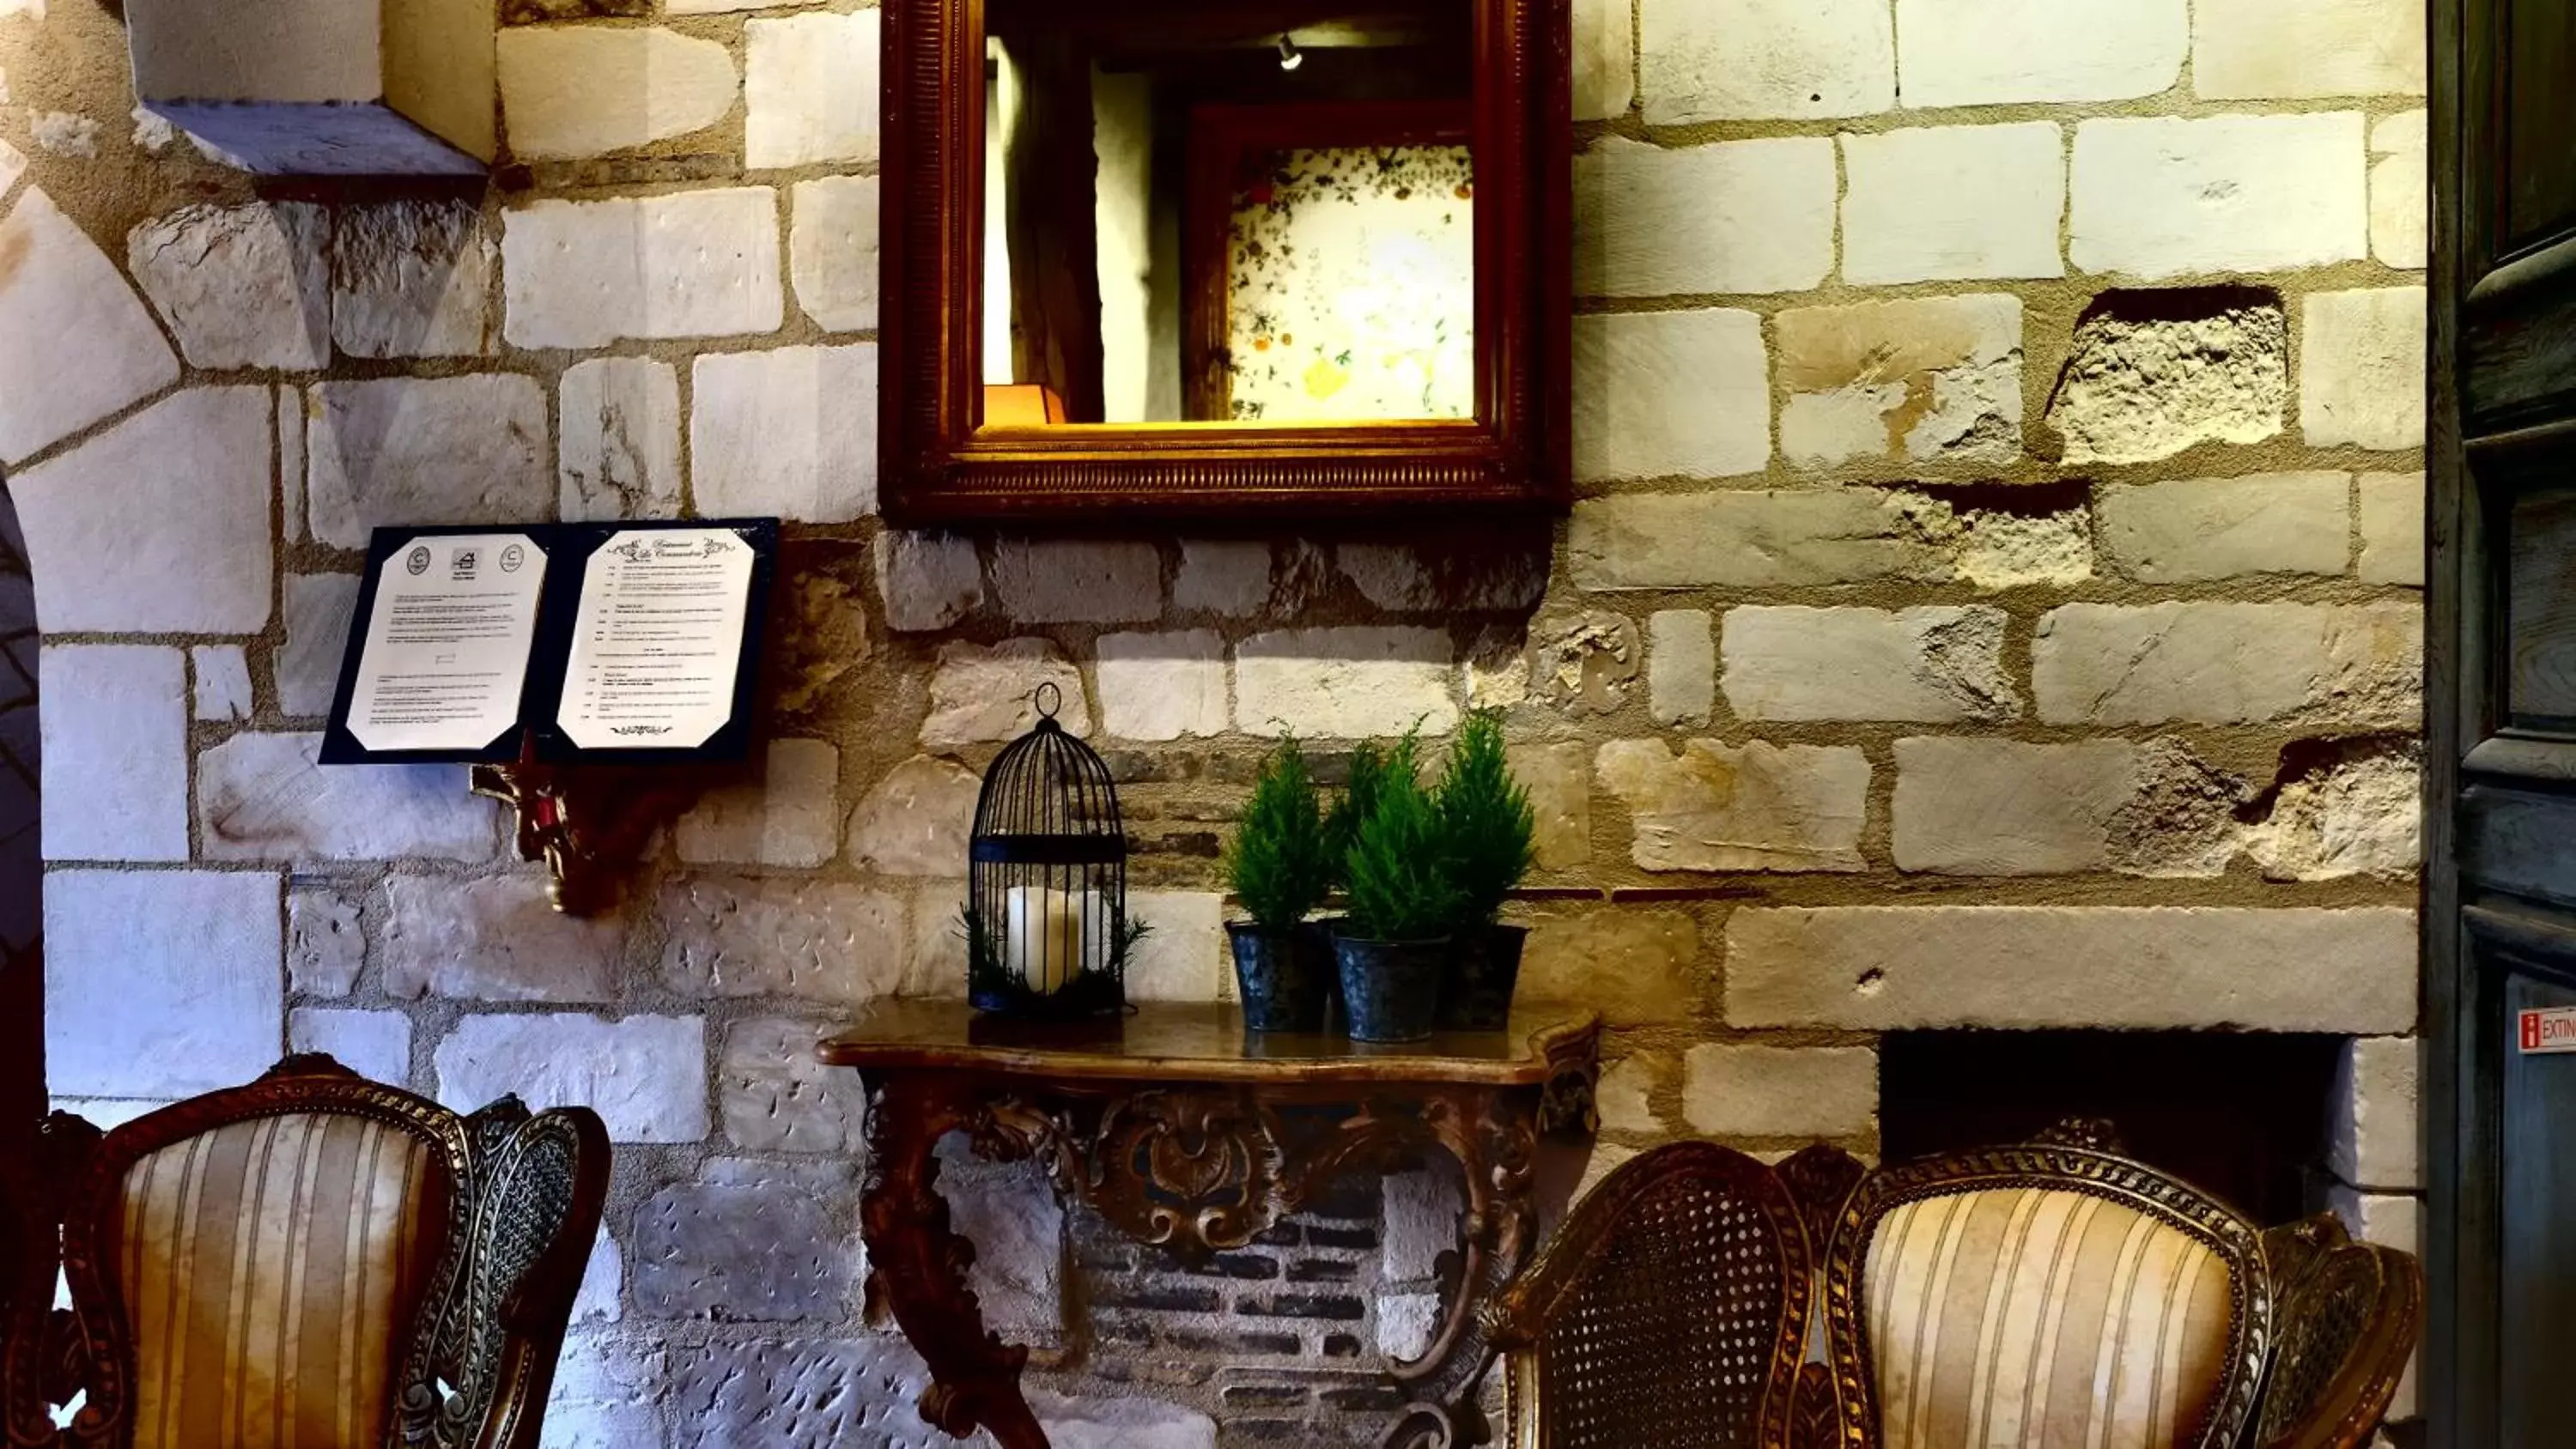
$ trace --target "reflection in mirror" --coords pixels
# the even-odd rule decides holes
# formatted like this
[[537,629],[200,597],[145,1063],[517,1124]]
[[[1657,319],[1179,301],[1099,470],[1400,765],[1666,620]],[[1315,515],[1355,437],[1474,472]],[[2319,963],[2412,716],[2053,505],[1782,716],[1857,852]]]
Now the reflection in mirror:
[[986,427],[1066,423],[1327,425],[1374,420],[1472,419],[1476,414],[1472,15],[1469,0],[1387,0],[1355,14],[1352,0],[1111,0],[1082,7],[995,0],[986,9],[983,326],[980,341]]

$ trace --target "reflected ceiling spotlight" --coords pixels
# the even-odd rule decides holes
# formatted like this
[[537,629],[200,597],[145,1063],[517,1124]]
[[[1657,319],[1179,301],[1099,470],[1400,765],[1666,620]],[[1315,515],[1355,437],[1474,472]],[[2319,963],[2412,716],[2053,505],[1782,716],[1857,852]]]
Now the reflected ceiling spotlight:
[[1282,33],[1278,41],[1279,62],[1282,70],[1294,72],[1303,62],[1303,55],[1296,47],[1290,34]]

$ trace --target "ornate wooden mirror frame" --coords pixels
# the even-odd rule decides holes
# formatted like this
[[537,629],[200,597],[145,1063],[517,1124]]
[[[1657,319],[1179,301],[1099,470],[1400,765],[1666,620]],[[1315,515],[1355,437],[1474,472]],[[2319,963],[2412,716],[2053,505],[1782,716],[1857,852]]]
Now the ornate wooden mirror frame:
[[1313,427],[1158,424],[980,428],[985,76],[985,0],[885,0],[884,83],[880,485],[883,513],[897,524],[1086,518],[1375,515],[1466,506],[1481,515],[1563,508],[1570,498],[1570,0],[1474,0],[1477,410],[1473,420],[1376,422]]

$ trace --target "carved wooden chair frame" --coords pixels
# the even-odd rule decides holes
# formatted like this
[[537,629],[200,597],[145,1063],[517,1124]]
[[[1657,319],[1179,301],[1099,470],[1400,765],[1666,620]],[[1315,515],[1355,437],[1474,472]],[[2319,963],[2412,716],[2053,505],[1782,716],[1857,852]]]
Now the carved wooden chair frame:
[[[395,1413],[382,1441],[390,1449],[534,1449],[563,1336],[604,1205],[610,1157],[605,1129],[588,1108],[562,1108],[534,1115],[514,1096],[463,1117],[423,1097],[362,1078],[325,1055],[289,1056],[253,1083],[183,1101],[104,1133],[78,1117],[58,1112],[46,1123],[40,1170],[0,1189],[22,1204],[8,1286],[0,1292],[6,1353],[0,1361],[0,1425],[10,1446],[124,1446],[133,1440],[128,1411],[135,1352],[109,1252],[123,1180],[131,1166],[153,1153],[232,1123],[300,1113],[356,1115],[400,1129],[425,1144],[449,1187],[444,1242],[394,1377]],[[70,1285],[72,1308],[51,1307],[57,1227],[61,1268]],[[87,1395],[67,1428],[51,1429],[49,1409]]]
[[1775,1327],[1757,1413],[1758,1443],[1771,1447],[1789,1441],[1804,1341],[1811,1310],[1814,1256],[1798,1198],[1783,1176],[1757,1159],[1711,1142],[1675,1142],[1620,1165],[1577,1205],[1531,1264],[1487,1310],[1487,1334],[1493,1346],[1505,1352],[1508,1442],[1518,1449],[1540,1449],[1544,1416],[1543,1338],[1560,1310],[1617,1242],[1640,1202],[1680,1181],[1704,1181],[1761,1214],[1783,1270],[1780,1297],[1768,1306]]
[[1961,1152],[1878,1169],[1858,1178],[1836,1211],[1824,1268],[1824,1315],[1833,1394],[1844,1449],[1870,1449],[1879,1442],[1876,1381],[1862,1310],[1861,1279],[1870,1240],[1884,1215],[1910,1201],[1977,1190],[2035,1188],[2075,1191],[2105,1199],[2190,1235],[2216,1254],[2229,1275],[2230,1315],[2222,1381],[2189,1444],[2198,1449],[2233,1447],[2257,1405],[2274,1331],[2274,1295],[2260,1230],[2214,1199],[2154,1168],[2111,1151],[2111,1137],[2101,1124],[2075,1123],[2054,1130],[2027,1144]]
[[2278,1306],[2278,1339],[2255,1422],[2254,1449],[2355,1449],[2370,1442],[2407,1369],[2423,1313],[2422,1269],[2412,1256],[2387,1247],[2353,1241],[2332,1213],[2266,1230],[2262,1240]]

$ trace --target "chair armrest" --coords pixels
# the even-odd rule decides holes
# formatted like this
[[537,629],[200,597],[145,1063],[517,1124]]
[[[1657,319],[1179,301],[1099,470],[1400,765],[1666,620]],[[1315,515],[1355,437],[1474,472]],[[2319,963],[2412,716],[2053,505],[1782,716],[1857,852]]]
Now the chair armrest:
[[2355,1449],[2370,1442],[2386,1412],[2417,1343],[2424,1293],[2420,1264],[2409,1254],[2380,1245],[2351,1242],[2338,1220],[2325,1214],[2266,1232],[2265,1250],[2276,1277],[2277,1343],[2255,1420],[2257,1449]]
[[476,1115],[477,1168],[470,1236],[456,1296],[454,1394],[442,1418],[465,1431],[460,1441],[489,1449],[534,1449],[557,1357],[604,1207],[611,1154],[604,1127],[594,1112],[575,1106],[528,1116],[523,1109],[489,1109]]

